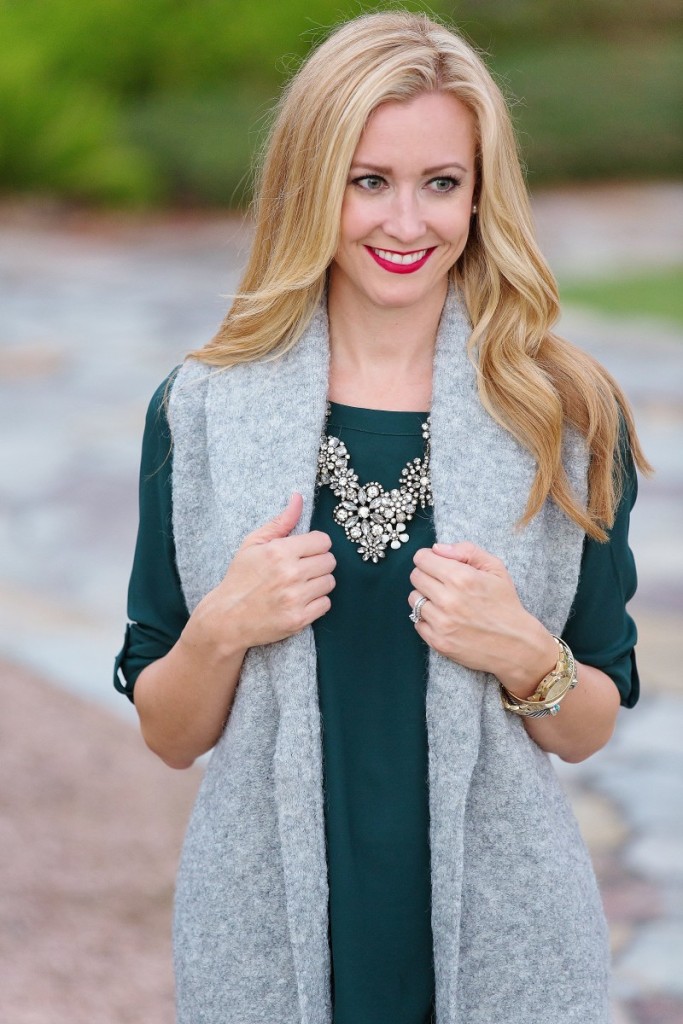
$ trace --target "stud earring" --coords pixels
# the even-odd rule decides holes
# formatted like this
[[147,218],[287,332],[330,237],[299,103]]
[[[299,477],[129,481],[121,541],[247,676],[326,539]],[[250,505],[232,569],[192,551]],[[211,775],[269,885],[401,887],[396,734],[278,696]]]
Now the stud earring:
[[474,215],[477,213],[478,209],[478,208],[477,204],[473,204],[472,209],[472,215]]

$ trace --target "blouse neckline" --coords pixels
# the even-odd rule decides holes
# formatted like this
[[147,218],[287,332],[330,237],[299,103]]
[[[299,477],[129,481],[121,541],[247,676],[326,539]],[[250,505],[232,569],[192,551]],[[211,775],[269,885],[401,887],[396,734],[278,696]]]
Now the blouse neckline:
[[330,402],[330,414],[328,422],[328,428],[353,430],[368,433],[422,436],[422,425],[430,412],[382,410],[365,408]]

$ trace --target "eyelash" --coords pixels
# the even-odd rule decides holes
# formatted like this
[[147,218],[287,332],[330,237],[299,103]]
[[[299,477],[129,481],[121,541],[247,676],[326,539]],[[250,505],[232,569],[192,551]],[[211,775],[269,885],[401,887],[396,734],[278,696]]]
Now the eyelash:
[[[429,185],[435,182],[449,182],[449,188],[440,190],[438,189],[432,190],[437,194],[448,195],[455,191],[461,184],[460,179],[447,175],[445,176],[437,176],[426,183]],[[374,189],[366,188],[360,183],[368,181],[376,181],[386,183],[384,178],[378,175],[363,175],[356,178],[352,179],[351,183],[359,188],[363,191],[372,193],[382,191],[379,189]]]

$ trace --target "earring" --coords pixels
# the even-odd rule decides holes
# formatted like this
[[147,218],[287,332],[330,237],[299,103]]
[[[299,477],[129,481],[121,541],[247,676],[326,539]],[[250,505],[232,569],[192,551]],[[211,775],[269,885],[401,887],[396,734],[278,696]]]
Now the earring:
[[477,204],[473,204],[472,209],[472,215],[475,215],[477,212],[478,208]]

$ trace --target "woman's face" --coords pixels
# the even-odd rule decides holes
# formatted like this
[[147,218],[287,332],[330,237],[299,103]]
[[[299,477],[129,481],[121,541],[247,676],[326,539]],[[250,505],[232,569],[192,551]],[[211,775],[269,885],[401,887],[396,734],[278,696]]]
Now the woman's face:
[[342,208],[339,247],[332,265],[330,284],[339,299],[382,307],[408,307],[439,295],[445,299],[448,272],[463,251],[468,237],[475,183],[475,145],[473,116],[461,101],[447,93],[426,93],[408,102],[386,102],[371,114],[354,155]]

